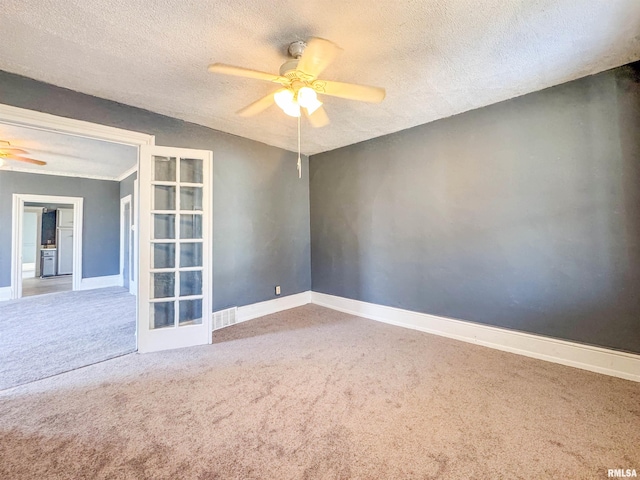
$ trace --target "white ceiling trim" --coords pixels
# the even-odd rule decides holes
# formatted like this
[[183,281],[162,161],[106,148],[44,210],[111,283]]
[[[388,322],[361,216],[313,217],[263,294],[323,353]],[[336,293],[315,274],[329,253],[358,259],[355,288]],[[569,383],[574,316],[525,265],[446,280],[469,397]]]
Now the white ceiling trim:
[[138,167],[136,164],[135,166],[127,170],[121,174],[116,178],[117,181],[121,181],[125,179],[134,173],[138,171]]
[[[118,182],[127,177],[130,173],[126,175],[122,175],[115,177],[96,175],[81,173],[75,173],[51,171],[41,171],[41,170],[7,166],[6,165],[0,168],[0,172],[5,171],[9,171],[23,173],[42,175],[61,176],[66,177],[83,178],[97,180],[101,180],[114,181]],[[136,166],[134,170],[138,170]]]

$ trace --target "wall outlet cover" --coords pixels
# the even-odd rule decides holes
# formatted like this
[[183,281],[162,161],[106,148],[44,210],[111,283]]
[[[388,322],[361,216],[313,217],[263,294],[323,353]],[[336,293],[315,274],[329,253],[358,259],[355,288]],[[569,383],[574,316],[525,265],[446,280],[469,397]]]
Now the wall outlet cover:
[[275,295],[280,295],[281,293],[281,288],[278,284],[275,288]]

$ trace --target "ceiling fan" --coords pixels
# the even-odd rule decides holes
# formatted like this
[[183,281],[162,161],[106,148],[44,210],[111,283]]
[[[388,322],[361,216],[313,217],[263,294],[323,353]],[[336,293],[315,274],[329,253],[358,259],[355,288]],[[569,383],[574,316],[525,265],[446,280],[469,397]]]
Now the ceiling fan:
[[17,148],[11,146],[10,142],[2,140],[0,140],[0,166],[3,166],[5,158],[7,160],[16,161],[33,164],[43,166],[41,165],[46,165],[46,162],[39,160],[29,158],[20,156],[20,155],[29,153],[27,151]]
[[378,87],[322,80],[317,78],[342,50],[333,42],[320,38],[311,37],[308,42],[298,41],[289,44],[288,53],[292,58],[280,66],[279,75],[215,62],[207,68],[210,72],[249,78],[280,84],[281,88],[261,98],[236,113],[242,116],[249,117],[262,112],[275,103],[288,115],[299,118],[302,111],[313,127],[323,127],[329,123],[329,119],[316,94],[325,95],[366,102],[379,103],[385,98],[385,89]]

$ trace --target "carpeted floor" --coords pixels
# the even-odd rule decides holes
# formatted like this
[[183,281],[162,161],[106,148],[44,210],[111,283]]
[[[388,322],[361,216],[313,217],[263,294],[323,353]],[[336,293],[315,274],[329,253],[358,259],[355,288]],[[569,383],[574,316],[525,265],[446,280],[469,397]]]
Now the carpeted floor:
[[0,390],[50,376],[135,351],[135,324],[136,312],[135,297],[119,286],[102,289],[56,293],[0,302]]
[[214,345],[144,355],[132,354],[0,393],[0,477],[15,479],[130,479],[412,479],[456,478],[475,479],[607,478],[608,468],[640,468],[640,384],[395,327],[309,305],[223,329],[214,335]]

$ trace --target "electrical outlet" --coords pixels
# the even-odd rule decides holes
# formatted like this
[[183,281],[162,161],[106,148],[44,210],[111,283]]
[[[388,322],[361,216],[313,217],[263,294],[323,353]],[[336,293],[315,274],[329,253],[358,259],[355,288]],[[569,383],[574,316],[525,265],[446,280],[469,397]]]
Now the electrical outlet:
[[275,288],[275,295],[280,295],[281,293],[281,288],[278,284]]

